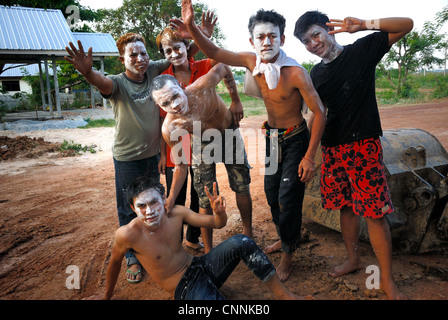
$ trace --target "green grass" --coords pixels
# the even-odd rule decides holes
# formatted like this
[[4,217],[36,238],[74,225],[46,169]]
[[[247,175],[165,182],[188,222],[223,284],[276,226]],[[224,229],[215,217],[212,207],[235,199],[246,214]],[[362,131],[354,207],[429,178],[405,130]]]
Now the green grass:
[[[263,115],[267,114],[266,108],[264,103],[263,100],[250,97],[245,94],[240,92],[239,94],[241,102],[242,102],[244,110],[244,116],[246,117],[250,116]],[[231,101],[229,93],[225,92],[227,93],[221,93],[219,94],[226,104],[226,105],[230,106]]]
[[115,125],[115,120],[113,119],[103,119],[93,120],[87,119],[85,120],[89,123],[86,126],[82,127],[79,128],[84,129],[95,128],[102,127],[114,127]]
[[67,151],[72,152],[75,154],[79,154],[82,152],[86,153],[84,152],[96,153],[95,147],[96,149],[97,145],[91,145],[87,146],[87,145],[82,146],[81,144],[77,144],[72,141],[70,141],[64,140],[60,147],[59,146],[59,151]]

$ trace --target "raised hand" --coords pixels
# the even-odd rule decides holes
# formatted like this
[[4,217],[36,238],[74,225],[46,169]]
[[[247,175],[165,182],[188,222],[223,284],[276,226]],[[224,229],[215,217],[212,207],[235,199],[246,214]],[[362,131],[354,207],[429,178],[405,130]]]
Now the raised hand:
[[216,182],[214,182],[213,187],[213,194],[214,195],[210,194],[209,189],[205,185],[204,189],[208,198],[209,198],[210,202],[213,212],[217,214],[217,215],[221,215],[226,214],[226,202],[223,196],[217,194],[217,187]]
[[[213,31],[216,24],[218,18],[213,19],[214,13],[208,10],[207,13],[202,12],[202,20],[200,29],[204,35],[209,38],[213,35]],[[186,26],[182,20],[177,18],[171,18],[169,26],[174,30],[176,35],[184,39],[192,39],[192,38]]]
[[182,0],[182,18],[183,22],[187,25],[193,25],[195,16],[193,5],[191,0]]
[[334,19],[330,19],[330,23],[326,23],[327,26],[335,28],[336,27],[341,29],[336,29],[327,33],[331,34],[335,34],[343,32],[354,33],[363,30],[365,30],[365,24],[364,20],[352,17],[348,17],[343,20]]
[[200,28],[203,34],[209,38],[213,35],[213,31],[216,24],[218,17],[214,18],[214,13],[210,11],[207,11],[207,13],[202,12],[201,26]]
[[72,42],[69,42],[70,48],[66,47],[65,48],[68,53],[71,57],[63,57],[68,61],[84,76],[89,73],[92,69],[93,65],[92,48],[91,47],[88,49],[87,56],[82,45],[81,41],[78,40],[78,50]]

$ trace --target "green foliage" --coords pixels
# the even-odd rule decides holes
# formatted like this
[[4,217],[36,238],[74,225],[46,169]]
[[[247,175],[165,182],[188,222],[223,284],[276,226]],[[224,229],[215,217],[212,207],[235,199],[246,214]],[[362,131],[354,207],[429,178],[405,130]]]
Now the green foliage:
[[[122,6],[117,9],[101,9],[97,11],[97,17],[95,20],[95,27],[98,31],[110,33],[116,40],[121,36],[129,32],[134,32],[140,34],[145,38],[147,51],[151,59],[154,60],[163,58],[157,49],[156,40],[157,35],[166,27],[169,26],[169,22],[170,18],[181,16],[181,6],[179,0],[124,0]],[[196,13],[197,21],[200,22],[201,13],[207,11],[207,6],[195,0],[194,6]],[[214,42],[220,44],[220,41],[224,38],[217,23],[212,38]],[[199,60],[203,55],[198,57]]]
[[81,129],[98,128],[101,127],[114,127],[115,125],[115,120],[113,119],[101,119],[93,120],[87,119],[85,120],[89,123],[86,126],[82,127],[79,128]]
[[87,145],[83,146],[81,144],[77,144],[72,141],[70,141],[64,140],[58,150],[61,151],[70,151],[76,153],[74,154],[79,154],[82,152],[86,153],[84,152],[96,153],[96,152],[95,148],[98,146],[94,145],[86,146]]

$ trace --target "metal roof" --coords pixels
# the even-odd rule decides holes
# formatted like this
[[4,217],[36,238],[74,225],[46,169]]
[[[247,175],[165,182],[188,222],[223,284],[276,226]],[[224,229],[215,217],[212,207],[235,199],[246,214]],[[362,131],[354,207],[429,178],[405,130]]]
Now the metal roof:
[[[88,50],[89,47],[92,47],[92,51],[94,56],[99,53],[114,56],[118,56],[119,54],[118,48],[116,47],[116,43],[112,36],[108,33],[88,33],[74,32],[72,33],[76,40],[80,40],[83,46],[84,50]],[[75,44],[77,45],[77,41]]]
[[18,7],[10,7],[0,6],[0,53],[19,53],[25,51],[43,51],[42,54],[46,53],[57,54],[55,51],[65,51],[65,46],[71,41],[72,43],[75,39],[61,11],[59,10]]
[[110,34],[100,33],[72,33],[68,24],[60,10],[7,6],[0,6],[0,60],[6,62],[15,62],[36,61],[38,56],[51,56],[53,55],[59,59],[67,55],[65,48],[71,42],[76,44],[78,39],[82,42],[85,49],[92,47],[94,56],[119,56],[117,47],[116,49],[115,41]]
[[[32,76],[38,76],[39,74],[39,69],[38,64],[22,65],[24,64],[5,64],[4,69],[7,69],[0,74],[0,78],[19,78],[23,77],[28,74]],[[51,64],[47,67],[49,68],[49,73],[51,74],[53,73],[52,69]],[[45,70],[45,68],[44,64],[40,64],[43,71]]]

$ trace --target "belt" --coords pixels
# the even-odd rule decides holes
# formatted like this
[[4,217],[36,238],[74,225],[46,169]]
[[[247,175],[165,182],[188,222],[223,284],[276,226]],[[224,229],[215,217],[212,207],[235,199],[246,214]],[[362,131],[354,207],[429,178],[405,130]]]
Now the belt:
[[[262,129],[266,129],[265,133],[266,137],[270,138],[274,137],[278,137],[278,163],[282,162],[282,153],[281,144],[290,138],[297,135],[297,134],[301,133],[307,129],[307,124],[305,119],[303,119],[303,121],[299,124],[287,129],[281,129],[271,128],[268,123],[268,121],[265,121],[262,126]],[[274,130],[275,131],[271,134],[270,130]]]

